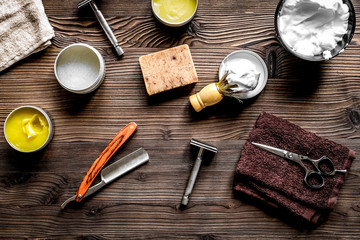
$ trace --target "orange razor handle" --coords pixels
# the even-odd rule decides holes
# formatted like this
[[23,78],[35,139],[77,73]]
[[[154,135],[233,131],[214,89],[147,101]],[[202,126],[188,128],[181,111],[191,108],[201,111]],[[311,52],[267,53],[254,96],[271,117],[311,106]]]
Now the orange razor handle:
[[129,138],[137,129],[137,123],[130,123],[117,133],[117,134],[103,151],[100,155],[95,161],[87,173],[79,187],[77,191],[75,201],[79,202],[82,200],[90,186],[98,174],[112,156]]

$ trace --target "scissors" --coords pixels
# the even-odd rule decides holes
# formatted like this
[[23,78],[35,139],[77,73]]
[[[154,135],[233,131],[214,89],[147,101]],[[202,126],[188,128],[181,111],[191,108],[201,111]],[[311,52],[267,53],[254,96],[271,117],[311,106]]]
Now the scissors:
[[[306,156],[301,155],[294,153],[281,149],[258,143],[252,142],[252,144],[260,148],[270,152],[276,155],[281,157],[292,161],[297,163],[305,170],[305,174],[304,181],[309,188],[316,189],[321,189],[324,185],[324,180],[322,175],[327,176],[334,176],[337,172],[346,174],[347,170],[336,170],[334,166],[333,162],[329,157],[323,156],[318,159],[312,159]],[[316,171],[308,169],[304,164],[302,160],[306,160],[312,163],[316,170]]]

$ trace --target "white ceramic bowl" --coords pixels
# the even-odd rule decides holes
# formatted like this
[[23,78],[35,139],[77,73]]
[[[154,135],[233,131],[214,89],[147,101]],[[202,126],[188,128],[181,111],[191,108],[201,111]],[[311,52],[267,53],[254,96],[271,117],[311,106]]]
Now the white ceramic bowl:
[[[26,105],[27,106],[22,106],[15,109],[8,115],[5,121],[4,126],[4,135],[7,142],[12,148],[20,152],[26,153],[30,153],[39,151],[48,145],[52,139],[54,134],[54,129],[52,121],[49,115],[46,111],[39,107]],[[46,141],[38,148],[34,150],[26,151],[21,150],[17,147],[9,140],[5,130],[7,123],[9,118],[18,111],[25,108],[31,108],[36,110],[42,114],[46,119],[49,127],[49,132]]]
[[65,89],[71,92],[81,94],[89,93],[93,91],[100,86],[104,78],[105,74],[105,63],[103,58],[99,52],[94,48],[86,44],[78,43],[67,46],[58,55],[55,61],[54,68],[55,75],[60,85]]

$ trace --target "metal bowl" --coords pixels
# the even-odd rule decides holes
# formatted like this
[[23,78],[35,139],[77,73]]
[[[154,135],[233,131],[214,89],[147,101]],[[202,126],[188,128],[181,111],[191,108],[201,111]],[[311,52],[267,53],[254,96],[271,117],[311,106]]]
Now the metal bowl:
[[331,59],[343,52],[350,42],[354,34],[356,22],[355,11],[353,5],[350,0],[343,0],[343,3],[347,5],[349,9],[349,15],[347,33],[343,36],[341,41],[338,42],[336,47],[329,52],[331,52],[331,56],[330,58],[326,58],[321,54],[322,55],[318,55],[310,56],[304,55],[295,51],[289,46],[285,43],[278,28],[278,18],[282,9],[283,6],[286,1],[287,0],[281,0],[278,4],[276,9],[274,22],[275,24],[276,36],[279,41],[284,48],[295,56],[308,61],[322,61]]
[[[8,144],[14,149],[20,152],[25,153],[31,153],[39,151],[44,148],[49,144],[53,137],[54,133],[54,128],[53,123],[50,116],[46,111],[39,107],[28,105],[24,106],[21,106],[13,110],[7,117],[4,124],[4,136]],[[27,108],[32,109],[33,109],[39,113],[40,114],[44,116],[48,124],[49,128],[49,132],[46,140],[42,145],[35,149],[31,150],[22,150],[12,142],[11,138],[12,137],[7,135],[6,130],[8,124],[7,124],[9,120],[13,115],[22,110]]]
[[167,21],[159,16],[159,14],[155,11],[154,7],[154,3],[153,0],[151,0],[151,5],[152,11],[157,20],[161,22],[163,24],[170,27],[180,27],[185,25],[189,23],[194,17],[197,11],[199,0],[196,0],[196,7],[193,13],[189,18],[184,21],[180,22],[171,22]]
[[105,76],[105,62],[101,54],[93,47],[89,45],[81,43],[76,43],[68,46],[61,50],[57,57],[55,61],[54,68],[54,72],[59,84],[65,89],[71,92],[79,94],[84,94],[92,92],[100,86]]

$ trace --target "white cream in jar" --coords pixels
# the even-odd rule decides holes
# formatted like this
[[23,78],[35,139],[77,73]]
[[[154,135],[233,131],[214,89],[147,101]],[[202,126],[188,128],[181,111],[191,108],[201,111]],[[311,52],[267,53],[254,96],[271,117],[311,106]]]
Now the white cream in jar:
[[245,92],[254,90],[258,84],[260,74],[256,69],[256,68],[255,64],[250,61],[246,59],[238,59],[235,61],[233,61],[229,63],[225,66],[226,72],[228,72],[227,80],[229,84],[233,85],[235,87],[232,87],[233,91],[238,92]]
[[337,44],[347,32],[349,15],[349,9],[347,5],[342,2],[342,0],[286,0],[283,5],[278,17],[278,29],[282,40],[289,48],[298,53],[307,56],[311,56],[322,55],[325,59],[329,59],[332,57],[331,50],[335,48]]

